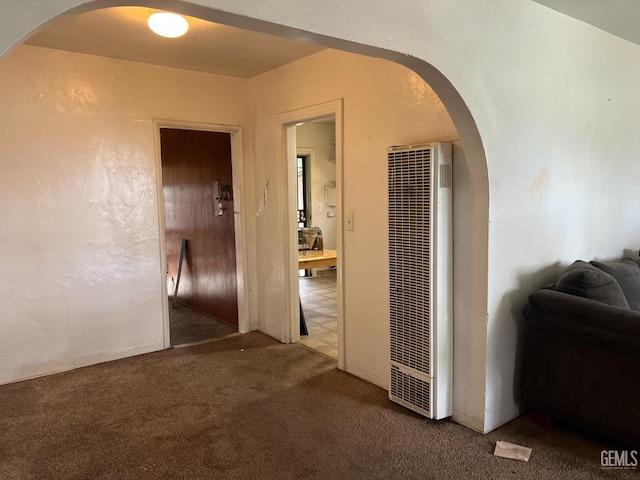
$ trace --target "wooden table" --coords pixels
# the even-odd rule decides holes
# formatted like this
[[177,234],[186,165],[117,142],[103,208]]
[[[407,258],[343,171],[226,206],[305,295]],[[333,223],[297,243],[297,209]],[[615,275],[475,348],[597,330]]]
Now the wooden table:
[[[298,266],[300,270],[307,269],[336,266],[337,264],[337,251],[325,249],[323,251],[315,250],[298,250]],[[308,332],[302,306],[300,300],[300,335],[308,335]]]
[[325,249],[321,251],[317,250],[298,250],[298,264],[300,270],[325,267],[336,266],[337,262],[337,251],[333,250]]

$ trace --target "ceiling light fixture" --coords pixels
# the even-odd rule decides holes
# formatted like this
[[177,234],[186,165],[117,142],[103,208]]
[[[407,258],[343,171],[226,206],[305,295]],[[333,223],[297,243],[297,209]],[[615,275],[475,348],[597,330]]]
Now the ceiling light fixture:
[[186,19],[182,16],[174,13],[166,12],[158,12],[149,16],[147,22],[150,29],[155,33],[161,36],[169,38],[176,38],[185,34],[189,30],[189,25]]

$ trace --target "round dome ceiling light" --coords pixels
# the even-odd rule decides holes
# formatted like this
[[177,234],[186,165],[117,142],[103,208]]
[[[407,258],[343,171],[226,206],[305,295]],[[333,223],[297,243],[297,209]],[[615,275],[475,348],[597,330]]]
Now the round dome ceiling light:
[[186,19],[182,16],[174,13],[166,12],[158,12],[149,16],[147,22],[150,29],[155,33],[161,36],[169,38],[176,38],[185,34],[189,30],[189,25]]

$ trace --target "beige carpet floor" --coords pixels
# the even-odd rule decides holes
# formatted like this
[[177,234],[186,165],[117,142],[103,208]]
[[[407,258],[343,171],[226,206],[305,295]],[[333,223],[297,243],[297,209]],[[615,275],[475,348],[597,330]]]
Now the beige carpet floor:
[[[616,446],[570,429],[543,430],[526,418],[519,418],[485,436],[449,421],[433,422],[390,402],[383,390],[336,369],[333,360],[302,345],[284,345],[256,332],[199,345],[138,356],[36,379],[0,386],[0,479],[42,479],[482,479],[522,478],[559,479],[638,478],[638,471],[606,471],[600,467],[600,451]],[[530,461],[526,463],[493,456],[495,441],[504,440],[534,448]]]
[[170,337],[171,345],[182,345],[199,342],[228,335],[237,332],[236,328],[232,326],[200,312],[180,302],[176,302],[174,309],[170,298],[169,303],[170,333]]

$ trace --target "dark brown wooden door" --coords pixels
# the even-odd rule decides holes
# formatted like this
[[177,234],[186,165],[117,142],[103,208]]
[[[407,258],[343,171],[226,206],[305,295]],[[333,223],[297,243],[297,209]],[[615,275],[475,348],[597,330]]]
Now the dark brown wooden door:
[[[178,295],[178,300],[194,308],[237,327],[238,314],[233,195],[230,133],[161,128],[161,149],[168,271],[171,278],[176,279],[182,238],[187,240],[187,250],[182,269]],[[215,214],[221,203],[222,215]]]

